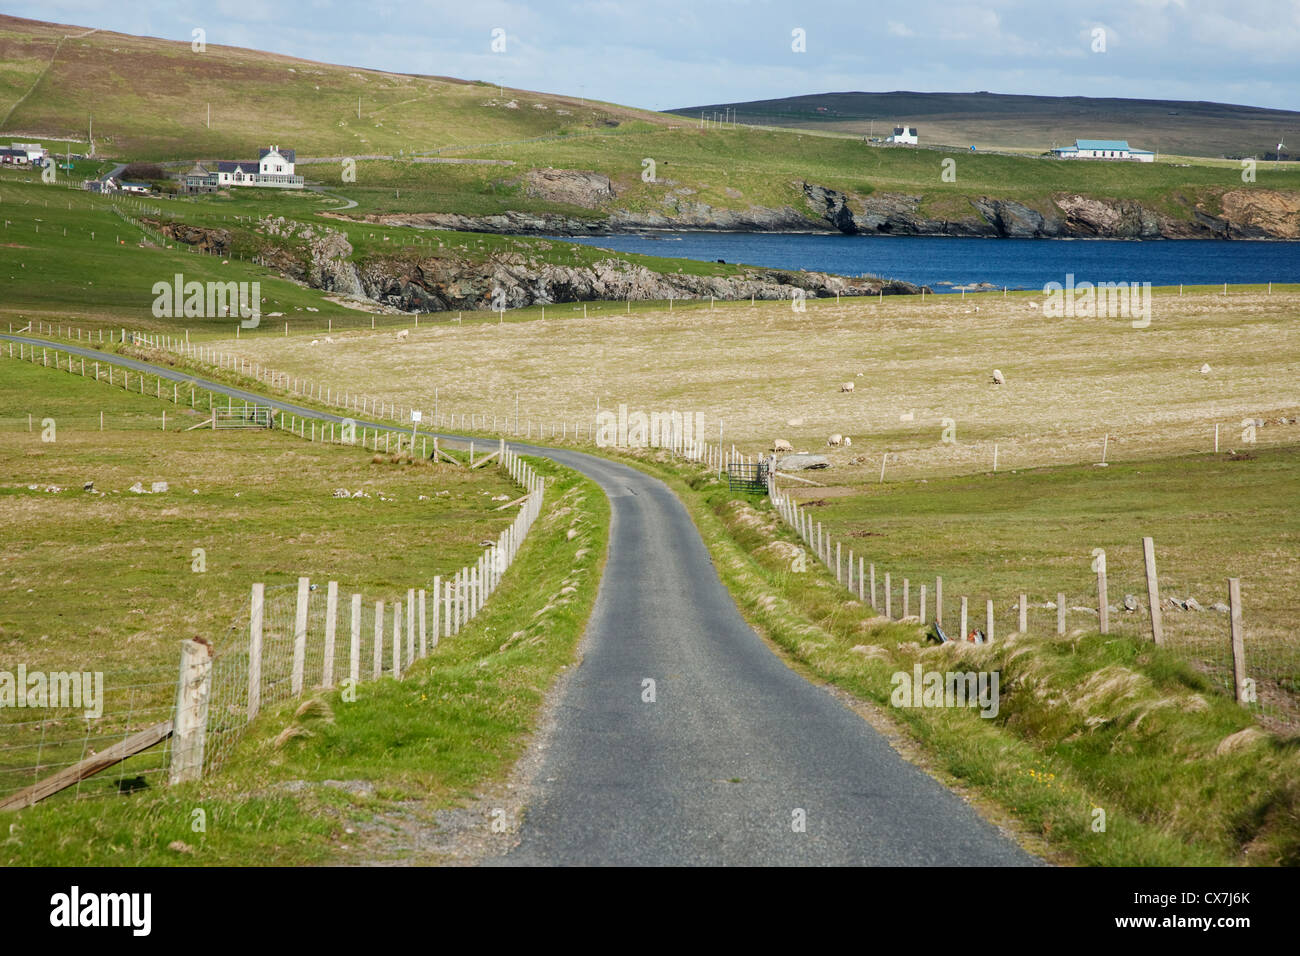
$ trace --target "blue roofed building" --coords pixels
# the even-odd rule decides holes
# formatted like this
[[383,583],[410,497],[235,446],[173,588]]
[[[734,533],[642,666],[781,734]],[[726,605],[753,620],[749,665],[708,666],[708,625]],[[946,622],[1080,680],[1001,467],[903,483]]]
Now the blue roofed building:
[[1142,162],[1154,162],[1155,154],[1151,151],[1132,148],[1126,140],[1077,139],[1073,145],[1055,148],[1051,151],[1056,158],[1065,159],[1087,159],[1124,160]]

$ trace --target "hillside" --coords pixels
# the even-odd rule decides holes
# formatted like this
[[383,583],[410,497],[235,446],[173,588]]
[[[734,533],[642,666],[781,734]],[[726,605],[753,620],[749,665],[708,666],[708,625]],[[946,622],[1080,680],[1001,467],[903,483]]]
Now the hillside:
[[88,117],[93,116],[96,152],[112,156],[176,160],[215,156],[231,158],[255,157],[255,145],[272,141],[291,145],[305,156],[353,156],[406,153],[440,147],[613,129],[629,121],[664,124],[672,121],[644,111],[442,77],[410,75],[319,63],[266,52],[211,45],[198,54],[192,44],[0,16],[0,135],[87,136]]
[[1116,138],[1166,154],[1203,157],[1261,156],[1275,149],[1281,137],[1300,143],[1300,112],[1209,102],[974,93],[897,91],[820,93],[769,100],[691,106],[668,111],[692,119],[730,109],[739,123],[841,132],[845,134],[887,136],[896,123],[919,127],[922,143],[977,147],[1043,150],[1081,138]]
[[[83,140],[93,112],[95,157],[111,161],[144,160],[182,165],[195,159],[248,158],[270,143],[295,149],[308,184],[349,199],[349,218],[387,225],[485,232],[566,235],[669,229],[1001,237],[1300,238],[1300,165],[1261,163],[1254,183],[1242,183],[1240,167],[1230,163],[1068,163],[1027,156],[873,147],[855,135],[824,135],[740,126],[703,128],[674,116],[461,80],[356,69],[237,48],[209,46],[199,54],[186,44],[0,16],[0,136]],[[1029,136],[1033,111],[1018,101],[1034,100],[1041,115],[1061,107],[1052,99],[959,94],[955,100],[996,100],[1003,121]],[[1253,113],[1257,139],[1280,112],[1235,108],[1215,137],[1241,138],[1240,125]],[[258,211],[288,216],[317,214],[307,197],[257,196]],[[857,122],[873,105],[854,100],[818,127]],[[959,109],[951,103],[934,102],[930,116]],[[355,177],[345,178],[340,162],[356,159]],[[929,140],[936,129],[911,113]],[[918,97],[919,110],[936,94],[887,94]],[[225,202],[220,196],[194,203],[201,208]],[[781,100],[770,109],[791,109],[796,100]],[[940,164],[956,162],[949,180]],[[891,99],[891,111],[909,104]]]

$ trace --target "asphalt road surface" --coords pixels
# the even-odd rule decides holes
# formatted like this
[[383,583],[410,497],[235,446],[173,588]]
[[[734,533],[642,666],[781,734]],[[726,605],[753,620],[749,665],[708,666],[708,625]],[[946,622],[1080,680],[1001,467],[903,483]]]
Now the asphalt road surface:
[[[585,656],[566,686],[516,849],[492,862],[509,865],[1031,865],[1037,862],[946,788],[899,756],[873,728],[827,692],[794,673],[765,645],[739,614],[684,506],[663,483],[632,468],[582,453],[510,443],[522,453],[549,457],[594,479],[611,499],[612,515],[608,559],[584,643]],[[1,334],[0,338],[44,345],[227,394],[320,420],[341,421],[341,417],[72,344]]]

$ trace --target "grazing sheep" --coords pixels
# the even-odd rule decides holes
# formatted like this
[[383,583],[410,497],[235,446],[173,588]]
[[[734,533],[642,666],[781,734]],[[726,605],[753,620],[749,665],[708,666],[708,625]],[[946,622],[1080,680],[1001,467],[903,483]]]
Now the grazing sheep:
[[851,381],[841,383],[840,390],[842,392],[850,393],[854,392],[855,387],[855,383]]
[[843,436],[837,433],[829,436],[826,445],[834,447],[839,446],[843,444]]
[[783,452],[792,454],[793,450],[792,444],[783,439],[776,439],[773,444],[772,450],[779,453]]
[[992,383],[998,385],[1002,385],[1006,384],[1006,380],[1002,372],[998,369],[994,369],[993,372]]
[[409,329],[403,329],[396,334],[396,337],[399,341],[407,339],[409,335]]
[[852,442],[850,436],[845,436],[842,443],[846,446],[851,446]]
[[332,344],[334,341],[332,337],[327,336],[324,341],[328,344]]

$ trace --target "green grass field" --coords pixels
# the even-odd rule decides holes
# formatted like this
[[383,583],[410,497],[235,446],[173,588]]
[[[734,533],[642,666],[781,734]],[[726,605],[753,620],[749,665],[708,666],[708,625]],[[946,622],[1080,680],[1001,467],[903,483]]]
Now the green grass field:
[[[306,575],[315,582],[339,581],[342,592],[392,600],[476,560],[484,538],[494,538],[514,516],[496,507],[518,496],[516,487],[500,470],[455,468],[296,438],[282,431],[185,430],[207,417],[207,393],[200,392],[191,411],[189,389],[180,388],[178,404],[156,398],[152,379],[144,396],[115,386],[7,357],[0,372],[0,428],[6,436],[0,506],[4,529],[0,557],[8,571],[0,588],[0,670],[104,672],[105,689],[96,734],[102,739],[164,719],[173,700],[181,638],[200,635],[220,650],[243,636],[250,586],[257,581],[276,594]],[[70,747],[81,748],[80,719],[56,710],[53,724],[27,730],[41,734],[41,760],[51,764],[80,757],[58,750],[66,729]],[[18,777],[3,771],[29,765],[32,755],[26,730],[10,734],[0,764],[0,790],[18,789]],[[134,769],[125,764],[119,773],[97,778],[82,789],[96,790]],[[5,724],[36,719],[29,710],[4,709]],[[132,493],[137,482],[147,489],[166,481],[164,493]],[[333,497],[340,487],[359,497]]]

